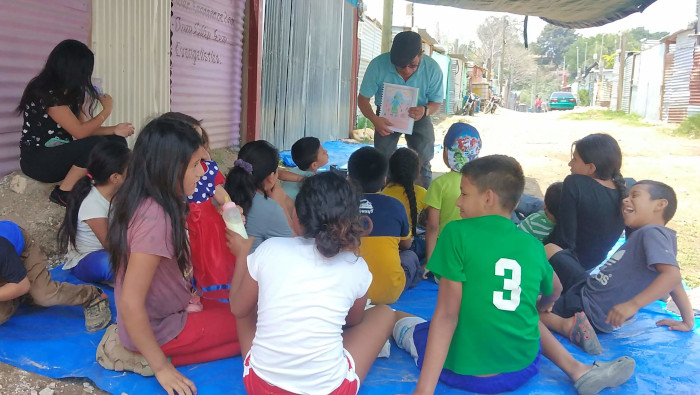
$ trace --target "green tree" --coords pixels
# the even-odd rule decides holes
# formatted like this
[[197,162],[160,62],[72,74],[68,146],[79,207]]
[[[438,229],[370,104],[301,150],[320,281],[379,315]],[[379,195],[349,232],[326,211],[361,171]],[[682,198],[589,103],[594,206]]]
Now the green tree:
[[560,27],[548,24],[542,31],[538,38],[536,43],[533,47],[534,52],[541,57],[540,64],[545,65],[553,65],[557,67],[561,65],[564,59],[563,55],[573,42],[574,43],[580,36],[573,30]]

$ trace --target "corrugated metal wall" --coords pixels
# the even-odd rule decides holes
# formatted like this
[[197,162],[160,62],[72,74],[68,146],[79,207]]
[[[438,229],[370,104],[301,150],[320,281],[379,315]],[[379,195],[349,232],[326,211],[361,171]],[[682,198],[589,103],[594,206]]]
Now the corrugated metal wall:
[[[94,76],[102,80],[104,92],[110,94],[114,99],[114,110],[104,125],[113,125],[120,122],[130,122],[135,126],[137,133],[153,117],[170,109],[170,78],[169,74],[170,62],[169,48],[170,38],[170,14],[171,2],[167,0],[153,0],[149,1],[133,0],[93,0],[92,47],[96,57]],[[130,138],[133,144],[136,134]]]
[[639,72],[635,74],[635,83],[637,90],[632,96],[630,111],[639,115],[650,121],[656,121],[660,120],[660,113],[663,71],[664,46],[657,44],[643,50],[639,55],[637,63],[639,68]]
[[372,59],[381,54],[381,28],[373,22],[369,20],[364,20],[359,23],[360,37],[360,54],[358,74],[358,91],[368,65]]
[[69,38],[76,39],[89,44],[90,26],[90,0],[41,1],[37,0],[0,0],[0,177],[19,168],[19,143],[22,120],[14,111],[27,84],[43,67],[50,51],[61,41]]
[[671,123],[681,123],[687,116],[690,94],[690,77],[693,66],[694,49],[694,45],[688,45],[686,46],[675,46],[674,51],[668,53],[673,55],[673,63],[669,71],[667,68],[667,78],[664,85],[664,121]]
[[351,112],[350,103],[351,92],[354,9],[350,3],[343,1],[312,0],[304,1],[280,0],[267,0],[265,4],[264,17],[263,59],[261,103],[261,138],[270,142],[280,149],[289,149],[294,142],[303,136],[314,136],[324,141],[348,137]]
[[692,116],[700,114],[700,45],[695,47],[694,55],[693,68],[691,73],[690,82],[690,94],[688,112],[688,116]]
[[451,74],[450,70],[451,66],[451,60],[449,56],[442,54],[438,52],[432,52],[431,57],[437,62],[441,69],[443,74],[443,91],[445,99],[442,104],[440,108],[440,112],[445,112],[445,114],[449,109],[447,98],[449,97],[448,87],[451,81]]
[[623,81],[622,106],[622,110],[629,115],[630,109],[630,105],[632,89],[632,80],[634,76],[635,62],[636,54],[628,54],[625,60],[625,65]]
[[243,59],[243,43],[245,0],[207,0],[195,1],[175,0],[172,6],[172,16],[168,18],[172,32],[171,45],[171,111],[180,111],[199,119],[203,119],[203,125],[209,134],[211,149],[240,144],[240,136]]

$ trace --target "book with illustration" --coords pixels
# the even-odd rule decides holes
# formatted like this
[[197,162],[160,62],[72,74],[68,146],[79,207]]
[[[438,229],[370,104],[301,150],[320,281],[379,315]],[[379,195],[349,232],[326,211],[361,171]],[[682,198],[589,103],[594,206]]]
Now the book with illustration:
[[418,88],[393,84],[389,83],[384,83],[380,111],[380,116],[388,120],[392,125],[387,128],[399,133],[412,134],[414,122],[414,119],[409,116],[408,112],[409,108],[417,106],[418,94]]

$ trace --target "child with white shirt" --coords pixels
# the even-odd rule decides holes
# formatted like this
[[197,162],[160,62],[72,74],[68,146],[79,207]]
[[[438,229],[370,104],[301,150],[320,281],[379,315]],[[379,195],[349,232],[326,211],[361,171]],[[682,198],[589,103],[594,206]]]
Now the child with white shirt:
[[[365,261],[357,255],[363,230],[358,203],[360,196],[342,176],[327,172],[310,177],[303,184],[295,202],[301,236],[294,238],[277,237],[266,240],[247,259],[247,265],[237,265],[231,287],[231,310],[236,316],[244,363],[244,382],[248,393],[339,394],[355,394],[392,330],[396,314],[387,306],[376,306],[365,311],[368,287],[373,279]],[[229,246],[237,257],[246,257],[252,242],[229,231]]]
[[109,141],[98,144],[94,147],[89,157],[86,176],[80,179],[73,188],[69,197],[64,219],[59,229],[58,240],[60,250],[66,254],[63,269],[68,270],[79,279],[86,282],[114,282],[109,259],[109,255],[105,249],[110,205],[111,199],[123,182],[131,154],[127,146]]

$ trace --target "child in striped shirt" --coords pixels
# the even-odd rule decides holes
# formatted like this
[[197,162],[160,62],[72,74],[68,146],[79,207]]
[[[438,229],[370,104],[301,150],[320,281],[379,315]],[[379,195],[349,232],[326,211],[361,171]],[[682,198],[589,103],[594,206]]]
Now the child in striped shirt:
[[542,242],[553,231],[556,220],[556,216],[562,191],[563,182],[555,182],[547,188],[544,199],[544,209],[536,212],[530,215],[521,222],[518,226],[520,229],[532,235]]

